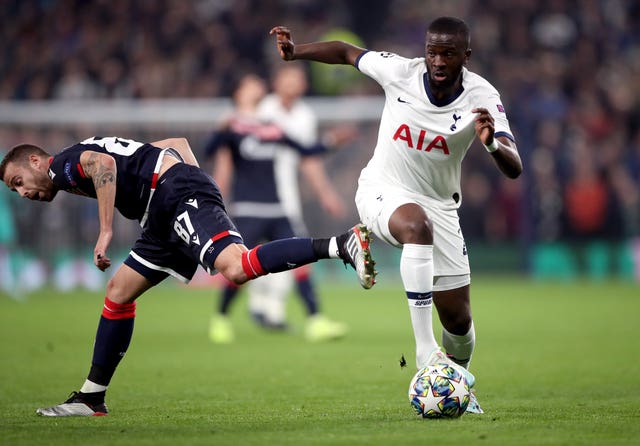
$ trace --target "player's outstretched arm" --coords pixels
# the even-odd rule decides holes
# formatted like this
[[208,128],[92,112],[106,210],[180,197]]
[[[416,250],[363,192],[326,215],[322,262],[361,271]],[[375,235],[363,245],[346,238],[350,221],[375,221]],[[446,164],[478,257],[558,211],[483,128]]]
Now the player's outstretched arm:
[[172,148],[178,151],[182,157],[185,163],[199,167],[199,164],[197,160],[190,147],[188,140],[185,138],[170,138],[154,142],[150,144],[161,149],[168,148]]
[[491,153],[499,169],[508,177],[514,179],[520,176],[523,170],[522,162],[518,152],[516,144],[508,138],[503,136],[494,138],[499,149]]
[[301,159],[300,164],[300,168],[305,178],[318,198],[323,208],[334,218],[341,218],[345,217],[347,209],[342,199],[330,180],[325,169],[322,159],[317,156],[309,156]]
[[214,158],[214,165],[212,175],[220,190],[221,195],[225,200],[232,195],[230,192],[235,170],[232,153],[228,147],[223,146],[217,150],[213,156]]
[[354,45],[340,41],[330,41],[295,45],[291,37],[291,32],[287,27],[281,26],[277,26],[271,29],[270,34],[276,34],[276,45],[282,59],[286,61],[299,59],[310,60],[331,64],[337,64],[354,65],[358,56],[365,50]]
[[84,151],[80,157],[80,163],[84,172],[93,182],[97,197],[100,227],[100,233],[94,249],[94,264],[102,271],[106,270],[110,266],[111,262],[106,253],[111,241],[113,232],[112,229],[115,205],[116,187],[116,177],[117,173],[115,160],[112,156],[105,154],[92,151]]
[[522,172],[523,168],[522,162],[518,152],[516,144],[508,138],[503,136],[499,137],[495,137],[494,119],[486,108],[477,107],[471,111],[477,114],[475,118],[475,128],[478,138],[491,154],[499,169],[508,177],[514,179],[518,177]]

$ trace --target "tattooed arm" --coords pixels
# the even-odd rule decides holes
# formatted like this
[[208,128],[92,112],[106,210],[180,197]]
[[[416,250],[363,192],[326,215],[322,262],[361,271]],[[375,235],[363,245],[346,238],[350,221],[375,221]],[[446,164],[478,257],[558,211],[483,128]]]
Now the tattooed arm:
[[115,205],[116,187],[116,178],[117,172],[115,160],[112,156],[106,154],[90,151],[84,151],[80,157],[80,163],[87,177],[91,178],[95,188],[98,204],[100,228],[100,233],[94,249],[94,264],[102,271],[106,270],[111,264],[110,259],[105,255],[112,238],[112,228]]

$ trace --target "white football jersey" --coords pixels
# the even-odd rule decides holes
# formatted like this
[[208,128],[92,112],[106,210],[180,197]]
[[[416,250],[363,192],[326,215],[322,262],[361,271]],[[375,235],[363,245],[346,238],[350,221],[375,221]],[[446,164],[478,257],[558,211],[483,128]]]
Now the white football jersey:
[[[275,94],[270,94],[263,99],[259,105],[257,114],[264,120],[278,125],[291,139],[304,146],[311,146],[317,142],[318,136],[317,119],[312,109],[301,99],[297,100],[291,109],[286,109]],[[296,225],[300,226],[298,233],[305,234],[307,229],[302,227],[302,208],[300,196],[298,179],[299,163],[299,154],[293,150],[283,149],[278,151],[275,160],[276,182],[281,202],[287,216],[295,221]]]
[[303,146],[310,146],[316,143],[318,138],[318,127],[317,118],[314,112],[308,104],[302,99],[298,99],[293,105],[291,109],[286,109],[282,104],[279,98],[274,94],[268,94],[260,103],[258,107],[258,114],[263,120],[274,123],[284,130],[288,136]]
[[424,58],[408,59],[389,52],[368,51],[361,55],[356,64],[358,69],[378,82],[384,90],[386,98],[379,128],[378,138],[373,156],[360,175],[361,183],[372,182],[427,197],[433,200],[433,205],[445,209],[457,209],[461,202],[460,178],[462,161],[475,136],[473,109],[479,107],[487,108],[495,120],[495,135],[513,138],[498,91],[482,77],[463,68],[461,94],[439,103],[431,92]]

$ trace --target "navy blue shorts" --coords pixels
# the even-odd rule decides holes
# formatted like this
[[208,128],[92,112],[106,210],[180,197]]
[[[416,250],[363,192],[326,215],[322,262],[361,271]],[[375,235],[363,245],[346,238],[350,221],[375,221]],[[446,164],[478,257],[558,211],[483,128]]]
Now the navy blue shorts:
[[291,222],[287,217],[271,218],[247,217],[237,217],[233,219],[242,236],[247,247],[252,248],[261,243],[286,238],[294,237],[295,235]]
[[186,283],[191,280],[199,264],[211,274],[215,273],[214,264],[219,253],[231,243],[243,243],[243,239],[227,213],[218,187],[211,177],[198,167],[180,163],[167,170],[160,179],[149,206],[148,219],[140,237],[136,242],[124,263],[148,279],[151,283],[156,284],[171,275]]

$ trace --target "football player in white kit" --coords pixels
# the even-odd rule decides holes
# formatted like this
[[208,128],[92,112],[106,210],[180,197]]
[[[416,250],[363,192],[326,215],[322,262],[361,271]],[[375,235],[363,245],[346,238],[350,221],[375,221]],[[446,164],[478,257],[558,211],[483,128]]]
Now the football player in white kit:
[[[355,202],[361,219],[380,239],[401,248],[400,273],[408,301],[416,345],[416,367],[443,362],[451,363],[464,374],[472,387],[476,379],[468,370],[475,343],[475,333],[470,304],[470,267],[457,212],[462,200],[460,183],[461,163],[474,138],[478,137],[500,170],[509,178],[517,178],[522,171],[522,163],[498,92],[490,83],[464,67],[471,54],[469,28],[463,20],[450,17],[439,17],[427,29],[424,57],[409,59],[387,52],[369,51],[344,42],[332,41],[294,45],[289,28],[278,26],[273,28],[279,53],[284,60],[304,59],[333,64],[350,64],[377,81],[384,90],[385,103],[373,156],[361,173]],[[432,325],[432,302],[436,307],[442,326],[442,351],[435,338]],[[467,412],[482,413],[473,393]]]

